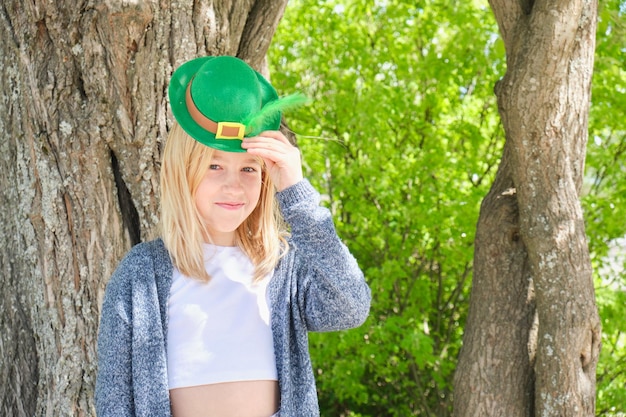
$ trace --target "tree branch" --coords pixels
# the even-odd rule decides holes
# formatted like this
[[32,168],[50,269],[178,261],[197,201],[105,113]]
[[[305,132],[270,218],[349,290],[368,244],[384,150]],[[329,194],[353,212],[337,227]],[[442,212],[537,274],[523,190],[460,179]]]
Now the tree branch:
[[500,34],[504,42],[507,53],[513,50],[513,44],[516,37],[515,34],[516,28],[521,21],[523,16],[527,14],[533,0],[521,0],[512,2],[509,0],[489,0],[489,3],[494,15],[499,28]]
[[238,51],[237,56],[249,63],[254,68],[265,76],[268,77],[267,65],[265,59],[266,54],[275,31],[284,13],[285,8],[287,4],[287,0],[258,0],[254,4],[248,16],[241,38]]

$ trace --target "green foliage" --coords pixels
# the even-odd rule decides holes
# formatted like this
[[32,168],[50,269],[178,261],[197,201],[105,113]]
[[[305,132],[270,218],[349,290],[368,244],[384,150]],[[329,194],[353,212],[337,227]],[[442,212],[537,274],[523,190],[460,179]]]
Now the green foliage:
[[[325,202],[334,214],[338,232],[359,261],[373,292],[372,312],[364,326],[344,333],[312,334],[310,341],[323,416],[366,417],[425,415],[450,416],[452,380],[467,310],[472,267],[474,233],[480,204],[493,180],[504,140],[492,87],[505,72],[504,49],[488,3],[475,1],[450,3],[442,0],[331,0],[327,1],[291,0],[276,34],[269,54],[272,82],[283,95],[300,91],[312,99],[309,105],[289,113],[290,128],[296,132],[303,152],[306,175],[325,196]],[[626,403],[623,386],[626,375],[624,316],[624,271],[608,282],[601,272],[607,265],[610,242],[625,234],[626,215],[624,158],[625,56],[623,16],[618,14],[621,0],[602,1],[590,128],[590,142],[584,204],[594,264],[598,277],[598,301],[604,325],[604,346],[598,371],[598,410],[622,411],[618,406]]]
[[588,146],[585,194],[583,199],[591,252],[595,274],[597,299],[603,328],[601,357],[597,373],[597,415],[614,415],[618,412],[626,412],[626,259],[623,255],[626,251],[626,225],[624,221],[626,217],[626,119],[623,114],[626,107],[626,3],[622,0],[604,0],[600,4],[589,129],[590,141]]
[[503,71],[503,49],[498,49],[496,31],[490,10],[473,2],[453,5],[443,1],[379,1],[318,2],[302,0],[290,2],[270,52],[272,83],[284,93],[300,91],[312,98],[311,104],[290,115],[291,128],[298,134],[308,176],[322,192],[336,219],[337,230],[359,260],[373,291],[373,309],[365,326],[352,331],[311,336],[314,367],[316,371],[323,415],[400,416],[424,414],[449,415],[451,383],[467,308],[474,232],[480,203],[494,174],[503,141],[492,87]]
[[[597,400],[597,415],[601,416],[614,414],[618,411],[624,412],[626,403],[626,326],[624,322],[626,301],[626,288],[622,285],[621,289],[613,286],[601,285],[598,289],[598,295],[600,314],[602,318],[603,332],[601,357],[597,374],[598,395]],[[624,256],[622,254],[621,275],[623,284],[624,278]]]
[[[591,249],[601,257],[606,253],[608,242],[624,235],[624,219],[626,215],[626,181],[624,181],[626,166],[626,119],[623,114],[626,107],[626,7],[624,0],[608,0],[601,3],[599,17],[595,64],[590,115],[590,142],[588,147],[587,168],[587,193],[584,199],[587,215],[588,229],[592,238]],[[619,12],[620,4],[623,10]]]

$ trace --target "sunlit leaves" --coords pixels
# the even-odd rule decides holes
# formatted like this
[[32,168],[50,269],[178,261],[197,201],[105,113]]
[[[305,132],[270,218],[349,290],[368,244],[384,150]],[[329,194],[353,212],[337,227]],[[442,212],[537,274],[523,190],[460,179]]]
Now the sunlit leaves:
[[626,273],[624,262],[626,247],[626,172],[626,5],[623,0],[606,0],[600,2],[594,75],[592,86],[592,99],[589,128],[590,132],[587,159],[587,166],[583,202],[596,282],[596,293],[603,327],[601,355],[597,373],[597,414],[602,415],[626,411],[626,344]]
[[496,47],[497,32],[490,10],[480,3],[453,4],[442,1],[291,1],[270,50],[273,83],[284,93],[300,90],[312,98],[312,103],[289,117],[290,127],[299,134],[307,175],[324,195],[335,216],[338,231],[362,265],[373,291],[374,303],[369,321],[361,329],[336,335],[312,335],[313,353],[320,393],[320,402],[327,416],[356,412],[364,416],[390,415],[405,416],[433,410],[449,412],[453,362],[460,345],[461,327],[467,309],[466,296],[471,272],[472,244],[479,205],[494,175],[503,142],[492,89],[497,79],[504,73],[504,56]]

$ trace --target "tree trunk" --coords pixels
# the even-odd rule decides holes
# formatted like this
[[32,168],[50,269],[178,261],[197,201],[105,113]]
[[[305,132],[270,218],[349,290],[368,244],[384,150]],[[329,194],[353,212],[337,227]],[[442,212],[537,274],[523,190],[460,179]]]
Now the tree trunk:
[[583,176],[595,39],[597,4],[595,0],[553,1],[518,1],[490,0],[507,52],[507,73],[496,86],[499,108],[507,140],[501,164],[494,183],[481,208],[475,244],[475,271],[470,300],[470,309],[455,378],[454,407],[456,416],[593,416],[595,412],[595,373],[600,347],[600,322],[595,301],[592,272],[579,197]]
[[288,0],[230,1],[225,0],[115,1],[100,2],[65,0],[4,0],[0,12],[0,188],[3,209],[0,213],[0,263],[2,284],[0,299],[0,416],[71,416],[94,415],[93,394],[96,370],[96,339],[100,307],[106,282],[122,256],[133,244],[157,235],[159,164],[163,142],[170,122],[166,94],[170,74],[181,62],[199,55],[238,55],[266,74],[265,53]]

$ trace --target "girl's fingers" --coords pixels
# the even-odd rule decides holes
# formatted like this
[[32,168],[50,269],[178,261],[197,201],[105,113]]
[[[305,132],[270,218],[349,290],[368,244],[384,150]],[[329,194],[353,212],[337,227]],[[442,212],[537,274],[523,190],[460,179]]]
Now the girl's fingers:
[[280,191],[298,182],[303,178],[300,153],[299,149],[292,145],[284,135],[278,131],[266,131],[255,137],[249,138],[245,138],[242,143],[242,148],[246,149],[249,153],[263,158],[266,162],[268,173],[276,185],[277,189]]
[[265,158],[269,158],[273,161],[276,162],[285,157],[292,157],[297,154],[299,156],[299,150],[291,144],[282,133],[274,131],[267,131],[256,137],[250,138],[245,138],[242,143],[242,147],[251,153]]
[[249,149],[255,147],[271,147],[275,149],[281,147],[293,148],[293,145],[291,145],[286,137],[281,133],[277,131],[267,131],[263,132],[258,136],[244,139],[242,145],[243,149]]

